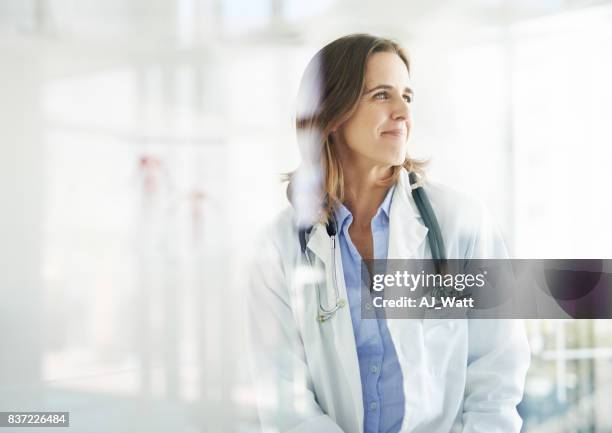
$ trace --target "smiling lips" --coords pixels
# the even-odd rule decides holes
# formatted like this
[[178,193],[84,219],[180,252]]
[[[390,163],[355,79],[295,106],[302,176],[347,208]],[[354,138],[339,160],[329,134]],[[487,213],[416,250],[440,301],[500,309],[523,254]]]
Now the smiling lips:
[[400,129],[394,129],[382,132],[382,134],[380,135],[386,136],[390,136],[398,138],[402,138],[406,137],[406,132],[404,129],[398,128]]

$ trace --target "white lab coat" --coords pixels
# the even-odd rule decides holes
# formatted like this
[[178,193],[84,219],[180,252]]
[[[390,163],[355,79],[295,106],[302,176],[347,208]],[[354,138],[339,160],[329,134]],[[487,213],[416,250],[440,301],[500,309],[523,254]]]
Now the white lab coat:
[[[265,234],[257,248],[246,298],[247,328],[250,366],[258,403],[259,416],[265,432],[362,433],[364,413],[359,367],[349,307],[340,308],[334,317],[322,323],[317,322],[317,303],[314,285],[304,283],[304,269],[293,208],[287,208]],[[405,414],[401,432],[426,433],[470,432],[495,433],[519,432],[522,424],[516,408],[522,397],[530,353],[522,321],[487,319],[395,319],[387,322],[404,378]],[[483,205],[449,188],[427,183],[425,188],[440,223],[448,258],[499,258],[507,255],[502,239],[492,225]],[[432,258],[426,237],[427,230],[412,198],[407,172],[403,169],[391,204],[388,259]],[[330,240],[324,225],[318,224],[313,229],[307,244],[312,258],[316,258],[327,282],[319,285],[330,300],[335,298],[332,284]],[[336,248],[337,279],[341,298],[347,300],[340,251]]]

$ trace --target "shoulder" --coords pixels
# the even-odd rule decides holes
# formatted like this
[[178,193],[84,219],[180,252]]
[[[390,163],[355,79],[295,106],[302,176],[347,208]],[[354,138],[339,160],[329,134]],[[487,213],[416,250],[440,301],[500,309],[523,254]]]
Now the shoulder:
[[295,238],[297,239],[298,232],[296,218],[296,212],[292,206],[288,206],[277,214],[262,230],[260,234],[260,240],[266,240],[275,244],[280,247],[287,243],[287,239]]
[[292,269],[291,260],[295,260],[295,253],[290,254],[288,249],[293,237],[299,246],[297,235],[291,236],[293,224],[293,210],[285,209],[277,215],[261,229],[257,231],[254,240],[249,249],[248,258],[248,287],[245,294],[245,301],[248,305],[259,302],[267,296],[272,296],[272,299],[279,299],[285,303],[289,304],[289,289],[287,283],[290,279]]
[[459,224],[467,228],[471,228],[478,227],[483,220],[489,218],[489,213],[485,205],[481,200],[470,194],[441,183],[427,181],[424,186],[426,192],[439,219],[444,220],[447,224],[451,223],[455,225]]
[[[487,211],[484,203],[472,195],[455,188],[448,185],[437,182],[425,177],[422,183],[423,188],[441,226],[453,226],[460,225],[464,227],[472,226],[487,215]],[[412,191],[408,177],[408,172],[403,171],[400,176],[399,183],[400,187],[404,189],[412,206],[414,211],[418,212],[412,195]]]
[[295,211],[292,206],[288,206],[280,212],[269,222],[260,229],[256,237],[253,254],[253,261],[258,262],[267,259],[271,260],[273,257],[276,261],[289,258],[292,251],[299,247],[299,242]]
[[484,202],[474,196],[449,186],[434,182],[426,182],[424,187],[437,218],[447,245],[447,250],[450,258],[501,258],[507,255],[505,244],[499,228],[492,217]]

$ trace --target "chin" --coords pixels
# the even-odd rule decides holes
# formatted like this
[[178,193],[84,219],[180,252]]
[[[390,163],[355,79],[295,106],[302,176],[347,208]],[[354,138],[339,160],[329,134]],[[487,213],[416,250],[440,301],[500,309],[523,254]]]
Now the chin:
[[405,160],[405,157],[391,157],[389,158],[379,158],[378,162],[382,165],[391,166],[398,166],[403,164]]
[[401,153],[394,155],[394,156],[391,160],[390,165],[396,166],[401,165],[403,164],[406,158],[406,154],[405,152],[401,152]]
[[391,165],[393,166],[402,165],[405,160],[407,153],[407,149],[403,146],[398,146],[394,148],[387,148],[385,154],[379,156],[380,162],[386,165]]

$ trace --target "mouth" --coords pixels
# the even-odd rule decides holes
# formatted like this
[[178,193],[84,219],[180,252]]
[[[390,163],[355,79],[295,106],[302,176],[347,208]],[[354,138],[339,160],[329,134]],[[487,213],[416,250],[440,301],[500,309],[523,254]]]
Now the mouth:
[[385,131],[380,135],[385,136],[389,136],[399,138],[405,138],[406,136],[406,131],[403,129],[395,129],[391,130]]

